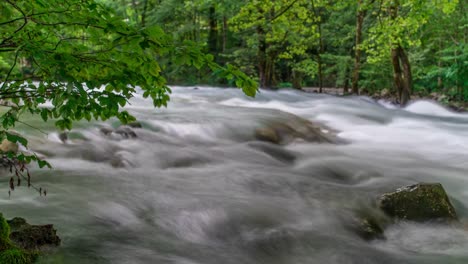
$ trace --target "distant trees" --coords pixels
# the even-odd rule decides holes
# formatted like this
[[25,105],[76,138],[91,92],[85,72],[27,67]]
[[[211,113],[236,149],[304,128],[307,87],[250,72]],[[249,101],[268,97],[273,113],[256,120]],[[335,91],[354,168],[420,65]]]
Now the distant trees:
[[[177,44],[191,41],[199,43],[204,47],[203,51],[213,54],[216,61],[222,64],[232,63],[257,80],[261,86],[269,88],[315,86],[320,88],[325,86],[342,87],[353,93],[374,94],[385,88],[393,92],[401,103],[407,103],[412,93],[429,93],[438,91],[458,100],[468,100],[467,90],[466,57],[467,13],[464,1],[374,0],[348,0],[344,1],[330,0],[253,0],[225,0],[221,1],[207,0],[152,0],[142,1],[124,0],[116,1],[100,0],[114,7],[131,23],[143,27],[158,25],[170,33]],[[160,60],[166,71],[164,75],[171,83],[188,83],[230,84],[205,72],[174,65],[171,60]]]

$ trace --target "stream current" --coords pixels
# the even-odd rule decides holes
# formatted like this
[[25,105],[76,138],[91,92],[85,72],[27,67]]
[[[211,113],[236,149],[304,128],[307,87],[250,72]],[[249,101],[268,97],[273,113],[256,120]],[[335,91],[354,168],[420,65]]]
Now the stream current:
[[[468,263],[468,230],[457,227],[400,222],[385,230],[386,240],[364,241],[349,226],[358,210],[369,207],[380,194],[417,182],[441,182],[462,218],[468,217],[468,114],[454,113],[431,101],[415,101],[405,108],[398,108],[384,102],[377,102],[365,97],[344,98],[286,90],[278,92],[261,91],[255,99],[249,98],[236,89],[174,87],[170,103],[166,109],[154,109],[151,102],[136,96],[127,108],[141,123],[143,127],[133,129],[137,136],[128,138],[115,134],[103,135],[102,127],[118,127],[118,121],[77,123],[65,143],[60,140],[52,122],[44,124],[36,117],[27,117],[27,122],[48,132],[47,136],[28,127],[20,126],[16,129],[30,140],[30,149],[46,157],[53,166],[53,170],[30,168],[34,185],[47,189],[47,198],[25,187],[17,188],[8,200],[8,177],[3,177],[0,186],[0,210],[8,219],[19,215],[33,224],[54,224],[63,243],[38,263],[99,263],[134,264],[149,263],[200,264],[257,264],[434,263]],[[275,145],[255,140],[254,130],[271,122],[285,122],[302,118],[327,127],[348,143],[339,145],[314,143],[297,140],[285,145]]]

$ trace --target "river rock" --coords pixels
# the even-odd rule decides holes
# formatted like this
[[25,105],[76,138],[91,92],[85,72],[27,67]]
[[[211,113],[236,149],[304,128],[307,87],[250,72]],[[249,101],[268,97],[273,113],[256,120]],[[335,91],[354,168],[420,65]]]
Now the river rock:
[[10,240],[17,246],[23,249],[30,250],[37,250],[42,248],[45,246],[56,246],[60,245],[61,239],[57,236],[56,231],[52,225],[31,225],[27,223],[25,219],[16,217],[12,219],[7,221],[10,226],[11,230],[10,235]]
[[339,143],[341,142],[330,129],[315,124],[305,119],[295,117],[282,122],[278,121],[265,122],[264,125],[255,129],[254,135],[257,140],[264,141],[276,144],[286,144],[296,139],[299,139],[310,142],[323,143]]
[[137,136],[137,135],[131,127],[127,126],[121,126],[115,130],[114,133],[119,135],[123,137],[124,138],[136,138]]
[[359,236],[365,240],[383,239],[385,238],[384,233],[384,228],[380,222],[376,219],[372,217],[365,217],[359,219],[354,229]]
[[407,220],[419,222],[432,221],[452,221],[458,219],[456,212],[447,195],[444,189],[440,183],[421,183],[397,189],[395,192],[383,194],[378,201],[378,207],[389,216],[397,220]]
[[17,153],[19,148],[17,143],[14,143],[6,139],[5,139],[1,142],[0,147],[0,152],[7,153],[5,152],[10,152]]
[[[124,138],[125,139],[131,138],[135,138],[138,136],[137,135],[133,129],[135,127],[131,127],[129,126],[125,125],[123,126],[119,126],[117,129],[113,130],[112,128],[104,127],[100,128],[100,131],[103,135],[108,136],[115,139],[120,139]],[[135,123],[134,126],[138,126]]]
[[143,127],[141,123],[137,121],[133,121],[135,122],[131,122],[126,125],[130,127],[133,128],[141,128]]
[[14,244],[10,239],[11,234],[9,225],[1,213],[0,214],[0,263],[5,264],[29,264],[34,263],[38,256],[38,252],[35,250],[29,250],[21,248]]

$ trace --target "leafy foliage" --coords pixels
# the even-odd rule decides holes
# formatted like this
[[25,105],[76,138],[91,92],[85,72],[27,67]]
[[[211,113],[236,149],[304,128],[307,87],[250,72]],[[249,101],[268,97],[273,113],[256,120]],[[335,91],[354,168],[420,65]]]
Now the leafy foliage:
[[[156,107],[166,106],[171,92],[162,74],[163,68],[158,61],[162,58],[169,58],[173,64],[192,67],[199,69],[206,66],[221,76],[231,80],[247,94],[254,96],[258,85],[242,72],[232,66],[222,67],[215,63],[212,55],[206,55],[194,41],[178,43],[158,25],[142,27],[134,25],[120,16],[110,7],[92,0],[75,0],[19,1],[7,0],[0,3],[0,61],[2,66],[9,65],[1,70],[0,98],[7,110],[0,117],[1,126],[0,141],[4,139],[27,146],[27,141],[24,137],[10,132],[17,122],[21,122],[21,115],[25,113],[37,114],[45,121],[53,118],[57,127],[61,129],[72,129],[74,120],[106,120],[115,116],[124,124],[136,119],[123,108],[140,88],[145,98],[151,99]],[[21,173],[25,163],[36,161],[41,168],[49,164],[33,155],[4,153],[4,163]],[[51,107],[44,107],[45,102],[51,102]]]

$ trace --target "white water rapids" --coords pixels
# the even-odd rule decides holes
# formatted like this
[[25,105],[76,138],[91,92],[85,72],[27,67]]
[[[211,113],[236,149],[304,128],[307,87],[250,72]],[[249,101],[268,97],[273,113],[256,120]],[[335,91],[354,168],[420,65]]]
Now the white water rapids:
[[[17,127],[18,131],[29,138],[32,150],[44,155],[53,166],[54,170],[32,168],[33,184],[47,189],[48,197],[41,197],[35,192],[24,187],[17,188],[8,200],[7,172],[0,183],[0,210],[8,219],[19,215],[34,224],[54,224],[62,241],[62,246],[41,259],[39,263],[105,263],[128,264],[154,263],[195,264],[294,264],[305,263],[330,264],[356,263],[468,263],[468,230],[458,227],[402,222],[386,229],[386,240],[364,241],[348,227],[356,211],[370,206],[379,195],[405,185],[421,182],[440,182],[445,188],[462,219],[468,217],[468,114],[454,113],[433,102],[417,101],[403,109],[363,97],[345,98],[291,91],[262,91],[255,99],[247,98],[237,89],[174,87],[168,109],[154,109],[150,102],[137,97],[128,108],[144,126],[134,130],[138,138],[108,137],[98,130],[104,126],[118,126],[118,121],[76,123],[67,143],[61,142],[52,123],[43,124],[37,117],[29,117],[26,121],[48,132],[48,137],[25,126]],[[327,126],[349,143],[339,145],[310,143],[298,140],[286,145],[276,146],[254,140],[254,130],[269,121],[284,122],[298,117]]]

